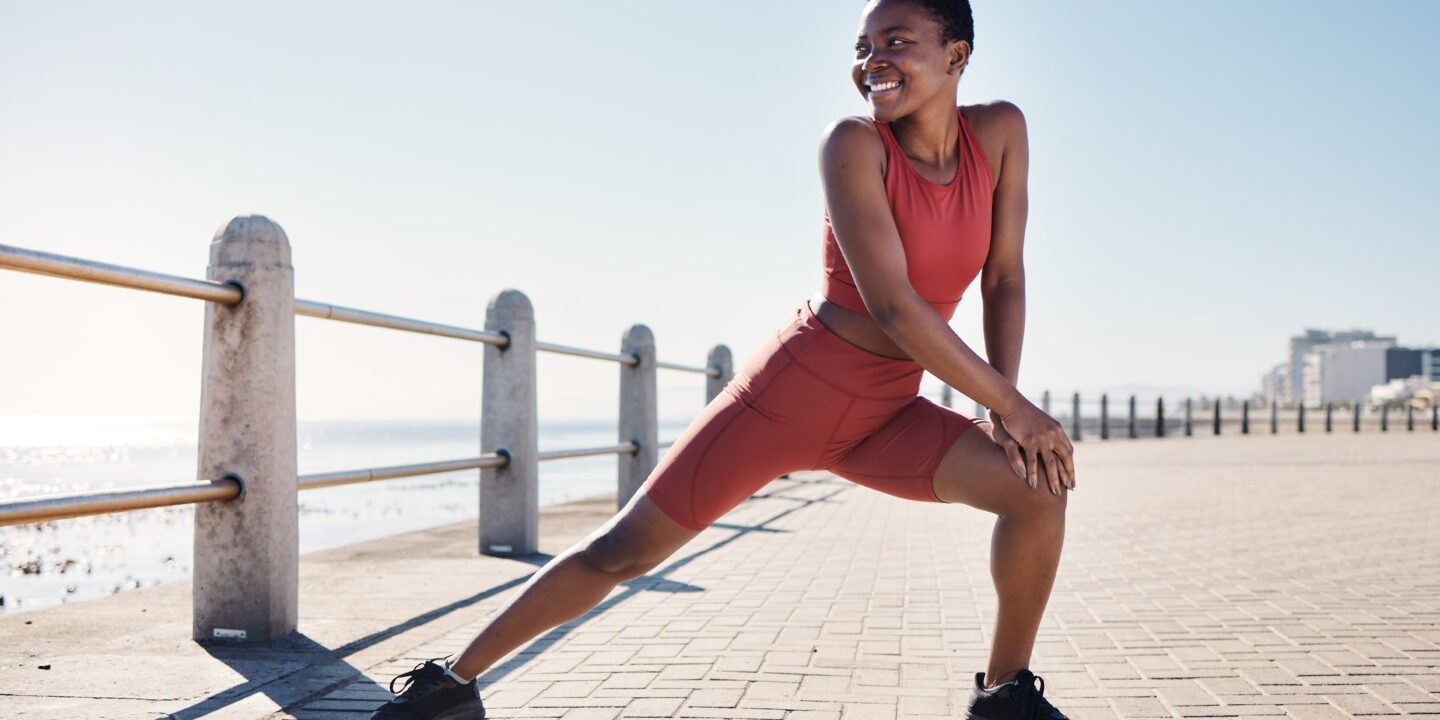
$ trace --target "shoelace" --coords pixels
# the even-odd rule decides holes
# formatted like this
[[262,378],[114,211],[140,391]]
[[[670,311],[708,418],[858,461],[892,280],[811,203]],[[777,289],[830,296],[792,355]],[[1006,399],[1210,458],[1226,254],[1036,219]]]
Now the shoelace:
[[1049,703],[1043,699],[1045,683],[1042,677],[1032,675],[1032,682],[1022,689],[1017,688],[1021,694],[1020,701],[1020,715],[1025,720],[1043,720],[1042,714]]
[[[413,690],[422,696],[425,692],[418,692],[423,688],[427,688],[431,685],[438,685],[444,676],[442,672],[429,682],[422,682],[422,675],[427,666],[433,665],[440,668],[436,661],[444,661],[449,656],[423,661],[410,671],[398,675],[390,681],[389,688],[392,693],[398,696],[403,695]],[[405,682],[397,693],[394,687],[394,682],[405,678]]]

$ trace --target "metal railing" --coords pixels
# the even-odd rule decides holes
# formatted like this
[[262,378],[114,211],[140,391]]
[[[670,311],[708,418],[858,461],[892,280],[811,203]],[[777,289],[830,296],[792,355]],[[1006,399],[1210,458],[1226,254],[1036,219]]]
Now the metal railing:
[[[1362,399],[1344,403],[1294,404],[1267,403],[1230,397],[1173,397],[1155,396],[1141,401],[1137,395],[1119,396],[1113,406],[1108,393],[1084,403],[1080,393],[1073,393],[1061,411],[1051,412],[1051,392],[1045,390],[1036,405],[1063,425],[1072,440],[1211,435],[1235,433],[1243,435],[1255,434],[1360,432],[1366,430],[1415,432],[1418,428],[1440,433],[1440,404],[1428,405],[1395,401],[1368,405]],[[955,396],[952,389],[941,386],[941,404],[950,407]],[[986,417],[987,411],[977,403],[975,409],[976,417]]]
[[[658,451],[672,445],[657,441],[656,369],[705,374],[707,404],[734,374],[730,351],[716,345],[704,367],[657,361],[650,329],[636,324],[624,334],[619,354],[535,341],[532,305],[521,292],[504,290],[491,299],[484,329],[465,328],[294,298],[288,239],[279,226],[260,216],[234,218],[215,235],[207,280],[192,279],[0,244],[0,268],[207,301],[200,442],[200,475],[218,480],[0,501],[0,526],[180,505],[196,504],[195,609],[194,638],[209,638],[219,629],[257,640],[294,631],[298,554],[295,536],[297,491],[473,469],[481,470],[479,534],[481,552],[506,555],[535,553],[538,528],[538,462],[608,455],[618,456],[617,499],[622,506],[657,463]],[[303,475],[295,475],[294,394],[294,319],[301,316],[483,343],[485,347],[480,446],[489,450],[474,458]],[[618,363],[621,368],[619,442],[610,446],[537,451],[536,352],[547,352]],[[283,600],[259,608],[245,599],[258,594]],[[244,503],[244,512],[229,509],[232,503]]]

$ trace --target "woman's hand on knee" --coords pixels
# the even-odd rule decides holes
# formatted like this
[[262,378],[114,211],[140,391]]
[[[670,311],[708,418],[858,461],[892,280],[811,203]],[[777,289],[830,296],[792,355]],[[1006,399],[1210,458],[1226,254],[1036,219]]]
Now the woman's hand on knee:
[[1062,488],[1073,490],[1075,486],[1075,475],[1073,461],[1073,446],[1059,423],[1031,403],[1026,402],[1006,417],[997,417],[991,435],[1004,450],[1011,465],[1021,477],[1027,479],[1032,488],[1038,487],[1038,482],[1043,476],[1053,493],[1059,494]]

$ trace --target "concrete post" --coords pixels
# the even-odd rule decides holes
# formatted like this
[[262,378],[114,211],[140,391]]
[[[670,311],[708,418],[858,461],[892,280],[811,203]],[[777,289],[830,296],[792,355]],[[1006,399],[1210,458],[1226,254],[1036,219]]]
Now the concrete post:
[[193,601],[193,639],[226,638],[263,642],[290,634],[296,630],[298,607],[298,520],[295,395],[294,275],[288,238],[281,227],[259,215],[236,217],[217,232],[211,245],[207,279],[238,284],[244,288],[244,299],[234,307],[206,302],[197,476],[204,481],[234,474],[243,481],[243,494],[233,502],[197,504],[195,512]]
[[1103,440],[1109,439],[1108,404],[1108,394],[1102,394],[1100,401],[1100,438]]
[[1193,436],[1192,411],[1192,398],[1187,397],[1185,401],[1184,418],[1184,434],[1187,436]]
[[1440,404],[1432,405],[1432,417],[1431,419],[1432,431],[1440,431]]
[[1081,412],[1081,400],[1079,392],[1074,392],[1072,399],[1072,441],[1077,441],[1081,440],[1081,425],[1082,421]]
[[734,373],[732,352],[727,346],[722,344],[714,347],[708,355],[707,368],[718,369],[720,373],[719,377],[707,376],[705,405],[707,405],[717,397],[733,378]]
[[1362,402],[1359,400],[1355,400],[1353,407],[1353,431],[1358,433],[1360,430],[1361,420]]
[[1136,403],[1136,397],[1132,394],[1129,398],[1128,409],[1128,437],[1133,439],[1138,437],[1137,426]]
[[518,290],[508,289],[495,294],[487,305],[485,329],[506,335],[510,340],[506,347],[486,345],[484,349],[481,420],[481,452],[502,452],[510,458],[506,466],[482,469],[479,493],[479,552],[486,555],[509,556],[531,555],[538,551],[538,423],[535,321],[533,307],[527,296]]
[[1051,416],[1051,395],[1049,389],[1043,391],[1042,398],[1042,410],[1047,416]]
[[1406,410],[1407,408],[1406,427],[1407,431],[1413,432],[1414,428],[1414,421],[1413,404],[1407,402]]
[[988,413],[986,408],[978,401],[975,404],[975,417],[980,420],[984,420],[988,419]]
[[1278,401],[1272,400],[1270,411],[1270,429],[1272,434],[1278,434]]
[[1221,398],[1217,395],[1213,403],[1213,412],[1212,429],[1213,435],[1218,436],[1221,434],[1222,426],[1222,411]]
[[1303,402],[1298,405],[1297,424],[1297,431],[1303,434],[1305,431],[1305,407]]
[[1242,410],[1241,431],[1242,435],[1249,434],[1249,404],[1248,399],[1242,402]]
[[1330,434],[1333,430],[1333,402],[1327,402],[1325,408],[1325,432]]
[[623,338],[620,354],[638,357],[640,362],[635,366],[621,365],[619,420],[619,442],[634,442],[640,447],[636,454],[618,454],[617,504],[622,509],[643,484],[658,461],[658,428],[656,354],[653,334],[647,326],[638,324],[631,327]]
[[1388,412],[1389,406],[1388,402],[1382,403],[1380,428],[1382,432],[1388,432]]
[[1158,438],[1165,436],[1165,423],[1164,404],[1163,397],[1157,398],[1155,436]]
[[953,389],[947,384],[942,383],[940,394],[940,403],[943,407],[950,408],[952,407],[953,399]]

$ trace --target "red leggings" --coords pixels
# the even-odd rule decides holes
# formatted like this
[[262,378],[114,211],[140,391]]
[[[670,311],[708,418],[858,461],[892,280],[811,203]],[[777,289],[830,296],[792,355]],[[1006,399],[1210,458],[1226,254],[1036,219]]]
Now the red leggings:
[[649,477],[642,490],[671,519],[692,530],[702,530],[779,475],[801,470],[823,469],[854,482],[901,498],[938,502],[931,481],[942,456],[976,421],[917,396],[923,369],[913,361],[888,358],[857,347],[825,328],[806,305],[746,362],[741,372],[686,430]]

